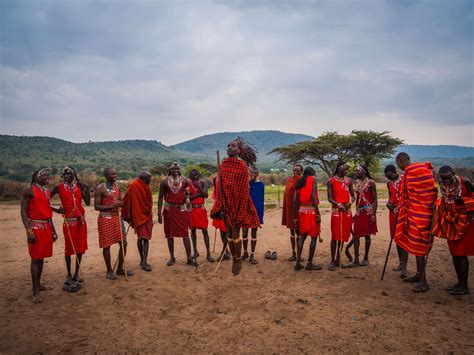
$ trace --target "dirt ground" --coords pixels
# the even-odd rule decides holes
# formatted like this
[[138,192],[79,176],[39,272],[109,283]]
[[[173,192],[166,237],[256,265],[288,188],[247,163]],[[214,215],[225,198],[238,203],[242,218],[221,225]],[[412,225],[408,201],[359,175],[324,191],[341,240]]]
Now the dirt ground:
[[[38,305],[31,304],[29,262],[25,233],[19,215],[19,204],[0,204],[0,290],[1,296],[0,353],[63,352],[121,352],[198,353],[251,352],[263,353],[392,352],[474,352],[474,296],[452,297],[444,289],[456,279],[446,242],[437,240],[428,264],[428,279],[432,289],[424,294],[414,294],[411,284],[401,282],[398,273],[391,271],[397,262],[396,251],[393,247],[385,281],[379,281],[389,241],[386,210],[380,211],[378,218],[379,233],[373,240],[369,267],[331,272],[327,270],[294,272],[292,264],[286,261],[290,251],[288,233],[280,224],[281,209],[266,210],[264,229],[260,230],[257,248],[258,265],[244,264],[242,275],[231,276],[230,262],[223,262],[218,272],[214,275],[215,264],[208,263],[201,256],[199,269],[185,265],[184,249],[180,241],[176,244],[177,262],[173,267],[167,267],[168,252],[161,225],[155,224],[150,250],[150,263],[154,269],[150,274],[138,268],[138,255],[135,245],[136,237],[131,232],[128,264],[136,273],[128,282],[123,278],[113,281],[106,280],[101,251],[98,247],[96,212],[88,207],[89,249],[83,260],[84,287],[76,295],[61,291],[65,275],[62,231],[54,247],[54,256],[46,261],[42,281],[54,289],[43,292],[44,302]],[[316,262],[327,265],[329,261],[330,232],[328,210],[323,217],[323,243],[318,243]],[[264,260],[263,255],[268,249],[278,251],[278,260]],[[61,217],[55,217],[55,226],[61,231]],[[204,254],[204,242],[199,237],[199,251]],[[474,285],[474,270],[471,266],[470,284]],[[414,259],[410,258],[409,270],[414,271]],[[215,256],[222,245],[218,239]],[[210,229],[211,241],[215,230]],[[114,259],[118,249],[114,246]]]

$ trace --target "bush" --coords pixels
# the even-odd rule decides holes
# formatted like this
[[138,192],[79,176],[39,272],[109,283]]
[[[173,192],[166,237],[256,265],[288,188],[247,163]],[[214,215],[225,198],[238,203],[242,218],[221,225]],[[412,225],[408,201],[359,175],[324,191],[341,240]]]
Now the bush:
[[4,200],[8,200],[21,199],[23,192],[23,191],[29,184],[25,182],[9,181],[1,181],[0,184],[0,199]]

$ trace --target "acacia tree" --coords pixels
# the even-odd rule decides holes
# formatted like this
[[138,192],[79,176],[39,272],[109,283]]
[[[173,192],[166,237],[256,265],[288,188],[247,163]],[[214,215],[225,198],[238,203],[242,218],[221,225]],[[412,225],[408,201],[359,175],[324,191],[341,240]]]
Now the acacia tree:
[[396,147],[403,143],[402,140],[390,136],[388,131],[380,132],[358,130],[346,135],[342,135],[335,132],[326,132],[315,139],[273,149],[269,154],[275,153],[279,155],[281,160],[291,164],[300,162],[318,166],[329,176],[331,176],[338,162],[343,161],[359,163],[372,167],[378,163],[381,159],[390,157],[394,154]]

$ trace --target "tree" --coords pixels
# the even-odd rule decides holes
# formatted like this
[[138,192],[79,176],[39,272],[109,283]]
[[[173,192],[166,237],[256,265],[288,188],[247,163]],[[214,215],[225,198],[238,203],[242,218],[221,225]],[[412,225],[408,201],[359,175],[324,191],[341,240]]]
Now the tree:
[[331,176],[338,162],[342,161],[366,164],[369,167],[374,166],[377,162],[394,154],[396,147],[404,142],[400,139],[391,137],[387,131],[382,132],[366,131],[353,131],[347,135],[342,135],[335,132],[326,132],[312,140],[273,149],[269,154],[276,153],[280,155],[280,159],[292,164],[300,162],[318,166],[329,176]]

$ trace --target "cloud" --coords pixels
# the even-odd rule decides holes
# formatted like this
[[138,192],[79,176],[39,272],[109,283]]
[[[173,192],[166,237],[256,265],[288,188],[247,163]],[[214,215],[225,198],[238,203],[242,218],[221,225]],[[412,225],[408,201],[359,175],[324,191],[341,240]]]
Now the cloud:
[[272,129],[316,135],[329,130],[348,132],[353,129],[390,130],[409,143],[454,144],[473,145],[474,89],[472,37],[473,5],[471,1],[428,1],[376,1],[354,2],[336,1],[302,2],[124,2],[10,2],[0,2],[1,21],[0,112],[2,133],[23,135],[48,135],[76,141],[125,139],[132,138],[157,139],[169,145],[210,132],[261,129]]

